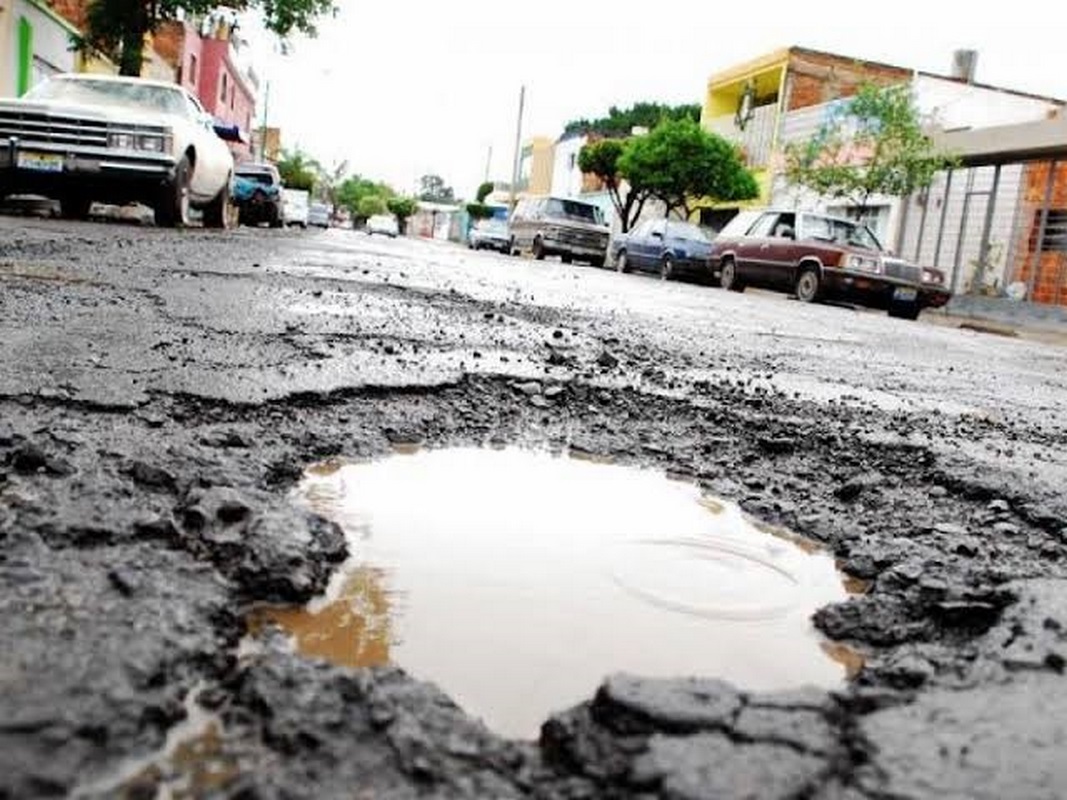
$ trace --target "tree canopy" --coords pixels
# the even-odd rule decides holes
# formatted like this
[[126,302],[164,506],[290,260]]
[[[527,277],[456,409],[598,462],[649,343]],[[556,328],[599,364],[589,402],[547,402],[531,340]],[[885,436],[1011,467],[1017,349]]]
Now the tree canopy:
[[387,202],[379,195],[378,194],[367,195],[360,199],[357,206],[357,216],[365,219],[375,215],[384,214],[387,210]]
[[315,189],[322,169],[318,162],[299,149],[283,151],[279,160],[276,165],[282,180],[286,188],[311,191]]
[[698,123],[702,108],[697,104],[672,105],[644,101],[636,103],[625,110],[612,105],[606,116],[591,120],[583,118],[570,121],[564,126],[564,136],[593,134],[613,138],[623,138],[631,136],[635,127],[642,127],[650,130],[665,120],[689,119]]
[[155,31],[162,23],[183,18],[198,18],[221,8],[234,13],[258,10],[267,29],[283,38],[297,32],[312,36],[316,34],[316,22],[320,16],[337,13],[333,0],[221,0],[152,0],[91,0],[87,10],[87,29],[79,41],[82,46],[100,51],[117,61],[122,75],[139,75],[142,67],[145,36]]
[[951,166],[956,161],[949,154],[938,152],[922,128],[922,120],[909,87],[905,85],[883,87],[865,84],[853,99],[842,104],[840,112],[823,125],[808,141],[787,145],[785,175],[790,182],[829,197],[848,200],[864,209],[873,195],[903,196],[930,186],[936,173]]
[[482,183],[478,188],[476,195],[476,202],[483,205],[486,199],[494,190],[495,186],[493,182],[489,181]]
[[759,187],[752,173],[745,168],[735,146],[721,137],[705,132],[693,119],[663,120],[648,134],[624,140],[605,139],[586,144],[579,153],[579,169],[600,177],[611,197],[624,232],[629,230],[639,217],[647,200],[653,196],[662,201],[669,211],[682,210],[688,218],[693,200],[708,199],[719,201],[746,200],[758,197]]
[[406,229],[407,220],[415,213],[418,207],[416,199],[411,197],[393,196],[388,199],[386,204],[388,211],[396,217],[400,231],[403,233]]
[[663,202],[669,211],[682,210],[688,219],[692,200],[737,201],[753,199],[759,196],[759,186],[754,176],[744,165],[736,146],[722,137],[706,131],[691,119],[665,120],[647,135],[636,137],[628,142],[618,162],[619,171],[632,183]]
[[649,196],[646,187],[632,182],[625,184],[618,164],[629,143],[619,139],[602,139],[583,146],[579,153],[578,165],[582,172],[595,175],[602,181],[610,196],[617,213],[623,233],[627,232],[639,216]]

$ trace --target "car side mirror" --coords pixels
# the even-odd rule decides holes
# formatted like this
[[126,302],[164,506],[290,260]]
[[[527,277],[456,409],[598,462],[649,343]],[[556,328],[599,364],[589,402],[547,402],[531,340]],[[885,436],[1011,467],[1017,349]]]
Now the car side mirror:
[[240,128],[236,125],[226,123],[216,120],[212,120],[212,126],[217,136],[225,141],[234,142],[243,142],[242,138]]

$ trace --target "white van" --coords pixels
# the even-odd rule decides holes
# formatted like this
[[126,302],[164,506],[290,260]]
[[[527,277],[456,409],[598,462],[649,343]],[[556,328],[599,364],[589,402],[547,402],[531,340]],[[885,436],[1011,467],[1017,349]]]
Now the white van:
[[282,194],[282,213],[283,221],[286,226],[298,225],[306,230],[309,223],[309,192],[305,190],[283,189]]

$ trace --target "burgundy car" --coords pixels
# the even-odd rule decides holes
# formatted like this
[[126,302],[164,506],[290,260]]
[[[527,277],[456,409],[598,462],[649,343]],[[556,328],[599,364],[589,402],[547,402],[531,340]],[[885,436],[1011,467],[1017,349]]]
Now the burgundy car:
[[760,212],[744,212],[730,222],[713,242],[710,263],[713,275],[717,275],[723,288],[739,292],[749,285],[788,291],[804,302],[832,299],[846,300],[874,308],[887,309],[890,316],[914,320],[923,308],[944,306],[952,295],[944,284],[944,275],[936,269],[914,265],[889,254],[865,225],[849,219],[804,211],[768,209]]

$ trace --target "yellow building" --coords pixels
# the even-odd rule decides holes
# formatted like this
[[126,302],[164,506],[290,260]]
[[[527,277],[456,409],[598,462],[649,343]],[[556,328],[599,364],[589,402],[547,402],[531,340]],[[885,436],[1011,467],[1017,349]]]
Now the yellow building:
[[727,218],[740,207],[768,204],[780,155],[783,118],[789,113],[853,95],[866,82],[884,84],[905,82],[911,78],[911,72],[902,68],[799,47],[789,47],[772,52],[713,74],[708,80],[702,115],[702,126],[738,144],[748,168],[754,172],[761,189],[759,198],[748,203],[733,203],[719,215],[713,205],[707,205],[701,213],[702,221],[718,229],[719,216]]
[[530,195],[547,194],[551,191],[554,161],[554,154],[555,144],[552,138],[541,136],[535,136],[526,142],[521,151],[519,179],[517,189],[521,194]]

